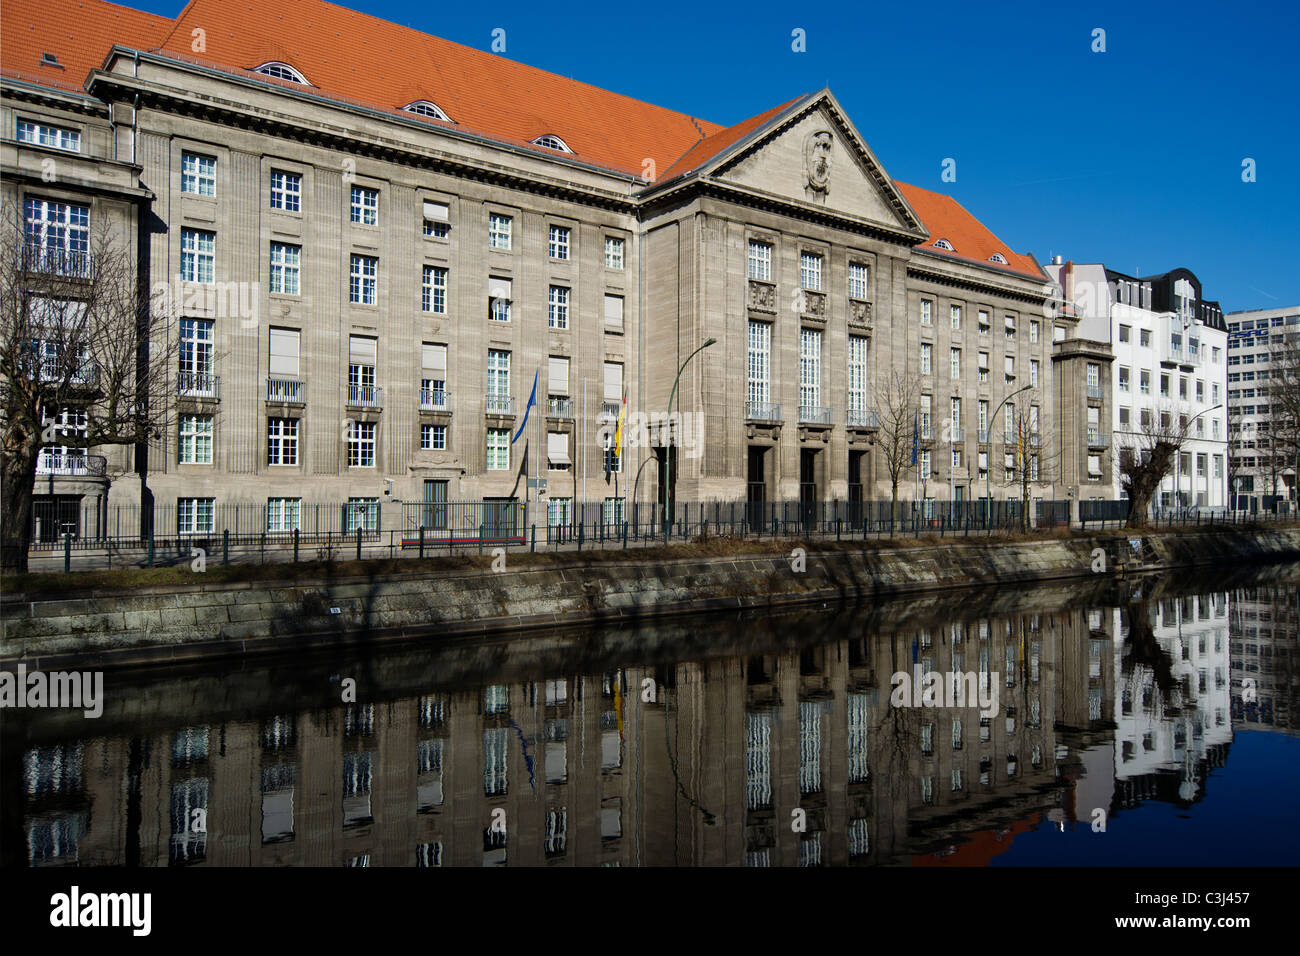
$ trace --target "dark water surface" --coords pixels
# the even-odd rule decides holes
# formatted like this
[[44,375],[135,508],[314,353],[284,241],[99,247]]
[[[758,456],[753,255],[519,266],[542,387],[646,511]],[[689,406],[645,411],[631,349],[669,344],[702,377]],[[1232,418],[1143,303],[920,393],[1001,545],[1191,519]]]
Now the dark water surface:
[[[93,721],[68,710],[6,710],[0,728],[0,852],[15,865],[266,866],[608,865],[839,866],[1294,864],[1300,844],[1293,822],[1300,771],[1297,653],[1300,636],[1300,567],[1280,566],[1242,572],[973,591],[860,607],[676,619],[625,627],[562,630],[484,643],[430,640],[428,645],[162,671],[106,672],[104,714]],[[968,673],[998,700],[983,717],[979,706],[893,706],[890,677],[915,670]],[[347,681],[355,681],[355,703],[343,703]]]

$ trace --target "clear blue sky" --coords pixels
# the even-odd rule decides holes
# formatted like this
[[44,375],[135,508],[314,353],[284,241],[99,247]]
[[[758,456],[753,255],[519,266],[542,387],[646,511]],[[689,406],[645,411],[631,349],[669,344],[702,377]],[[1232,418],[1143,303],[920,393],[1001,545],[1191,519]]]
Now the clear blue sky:
[[[722,124],[732,123],[827,84],[892,177],[953,195],[1017,251],[1106,264],[1123,272],[1153,274],[1184,265],[1201,277],[1206,297],[1219,300],[1226,311],[1300,304],[1300,75],[1295,64],[1300,43],[1300,6],[1287,2],[956,3],[928,2],[722,5],[667,2],[572,7],[500,0],[487,4],[423,4],[390,0],[349,0],[346,6],[481,49],[490,49],[492,29],[506,29],[507,57]],[[174,17],[180,0],[126,0],[131,5]],[[807,52],[792,52],[791,30],[806,30]],[[941,182],[941,163],[956,159],[957,182]],[[1242,161],[1256,160],[1256,182],[1242,182]],[[1092,53],[1094,28],[1105,29],[1106,52]]]

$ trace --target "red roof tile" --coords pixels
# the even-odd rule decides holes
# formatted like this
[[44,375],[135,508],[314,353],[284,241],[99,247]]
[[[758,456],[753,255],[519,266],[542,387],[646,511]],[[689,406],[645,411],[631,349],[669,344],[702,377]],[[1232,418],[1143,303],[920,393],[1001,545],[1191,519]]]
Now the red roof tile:
[[[931,235],[930,240],[917,247],[945,257],[977,263],[1045,281],[1047,277],[1033,256],[1015,253],[957,201],[948,196],[895,180],[894,184],[920,217]],[[944,238],[954,247],[952,252],[935,248],[934,242]],[[1006,265],[989,262],[989,257],[999,252],[1007,261]]]
[[[0,72],[27,81],[59,88],[82,90],[89,71],[100,66],[112,44],[147,49],[157,46],[173,24],[172,20],[98,0],[5,0],[0,28]],[[46,52],[55,54],[62,68],[41,64]]]
[[699,141],[659,177],[659,181],[666,181],[695,169],[704,164],[752,132],[759,129],[804,97],[799,97],[731,126],[721,130]]

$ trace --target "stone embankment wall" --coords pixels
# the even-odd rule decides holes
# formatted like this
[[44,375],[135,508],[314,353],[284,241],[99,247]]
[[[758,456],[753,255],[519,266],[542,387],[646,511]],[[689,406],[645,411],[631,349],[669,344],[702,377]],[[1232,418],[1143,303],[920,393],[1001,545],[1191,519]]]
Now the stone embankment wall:
[[807,552],[802,564],[790,553],[665,560],[636,559],[579,566],[545,565],[498,572],[477,569],[283,581],[201,584],[35,597],[13,594],[1,598],[0,666],[11,666],[22,659],[31,668],[113,666],[190,661],[213,656],[293,652],[395,641],[427,641],[595,621],[647,621],[664,615],[821,602],[851,602],[958,587],[1002,586],[1071,578],[1214,565],[1227,569],[1251,562],[1300,560],[1300,530],[1255,530],[1248,532],[1179,533],[1007,542],[956,541],[945,545],[859,551]]

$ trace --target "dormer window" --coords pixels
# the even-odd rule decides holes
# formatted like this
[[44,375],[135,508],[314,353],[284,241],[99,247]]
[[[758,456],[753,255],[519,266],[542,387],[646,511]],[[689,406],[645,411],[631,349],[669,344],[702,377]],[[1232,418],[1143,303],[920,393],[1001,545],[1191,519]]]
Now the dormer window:
[[450,118],[437,105],[430,101],[426,100],[417,100],[401,108],[405,111],[411,112],[422,116],[446,122],[451,122]]
[[1008,264],[1007,259],[1000,253],[995,253],[991,256],[990,256],[988,261],[998,264]]
[[573,152],[561,138],[552,134],[546,134],[532,141],[532,144],[567,153]]
[[48,52],[43,52],[41,61],[42,65],[58,67],[58,68],[62,69],[63,65],[59,63],[57,56],[55,54]]
[[280,61],[269,61],[255,68],[253,72],[306,85],[310,85],[303,75],[290,65]]
[[955,251],[953,246],[947,239],[940,238],[933,243],[934,247],[940,249],[948,251]]

